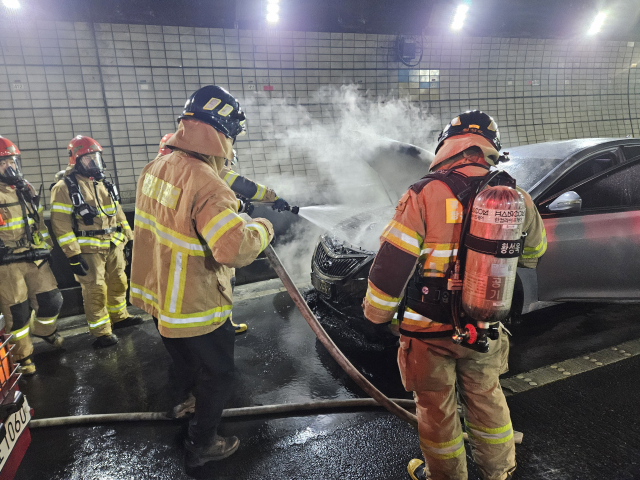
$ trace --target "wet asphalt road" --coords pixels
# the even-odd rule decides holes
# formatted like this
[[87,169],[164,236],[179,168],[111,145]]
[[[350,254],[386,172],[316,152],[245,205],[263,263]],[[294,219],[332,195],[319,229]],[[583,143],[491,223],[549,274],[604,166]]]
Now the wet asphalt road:
[[[416,431],[384,411],[371,410],[364,412],[341,412],[285,418],[264,417],[223,421],[220,434],[240,437],[240,450],[228,459],[185,473],[181,443],[184,424],[177,422],[142,422],[33,430],[31,445],[15,479],[261,479],[405,479],[407,461],[420,455]],[[524,443],[517,447],[519,479],[640,479],[640,410],[638,378],[640,356],[626,360],[509,397],[514,426],[525,434]],[[58,353],[42,343],[36,346],[37,375],[20,383],[38,418],[95,413],[167,411],[172,405],[170,361],[152,321],[141,325],[117,332],[121,342],[114,348],[95,350],[88,334],[66,338],[66,350]],[[236,338],[237,381],[228,407],[362,397],[363,393],[339,368],[317,340],[285,292],[236,303],[234,320],[248,322],[250,331]],[[562,305],[526,316],[521,324],[510,327],[513,336],[509,376],[640,337],[640,306],[593,305]],[[362,372],[388,396],[411,398],[400,383],[393,347],[381,351],[363,343],[357,333],[338,330],[339,320],[333,318],[327,323],[335,341]],[[470,462],[470,479],[479,478]]]

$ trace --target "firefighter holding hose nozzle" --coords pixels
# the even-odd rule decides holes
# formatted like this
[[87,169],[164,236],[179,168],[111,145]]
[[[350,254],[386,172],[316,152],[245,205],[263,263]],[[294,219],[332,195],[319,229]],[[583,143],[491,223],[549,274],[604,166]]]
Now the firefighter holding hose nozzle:
[[51,345],[57,348],[62,347],[63,337],[56,331],[56,323],[63,301],[62,295],[58,289],[56,280],[47,261],[49,257],[52,242],[44,221],[43,208],[40,204],[40,198],[30,184],[23,178],[20,167],[21,156],[17,146],[7,139],[0,136],[0,276],[3,280],[0,290],[0,306],[5,318],[6,329],[11,332],[14,345],[12,352],[14,360],[20,363],[19,371],[24,375],[33,375],[37,371],[31,357],[33,350],[30,334],[42,338]]
[[[272,203],[272,209],[279,212],[286,211],[290,211],[297,215],[300,207],[294,206],[290,206],[288,202],[277,195],[275,191],[248,178],[233,171],[232,167],[238,163],[237,151],[233,149],[231,159],[226,159],[220,175],[229,186],[236,194],[238,205],[238,213],[245,213],[248,215],[252,215],[254,208],[253,202],[266,203]],[[172,151],[172,147],[167,145],[167,141],[173,136],[173,133],[168,133],[163,136],[160,142],[158,156],[169,155]],[[231,320],[233,326],[236,334],[245,333],[249,327],[244,323],[236,324]],[[235,285],[235,272],[231,280],[232,289]]]
[[221,437],[217,431],[234,376],[234,329],[230,320],[233,302],[231,283],[234,268],[250,264],[269,244],[273,237],[273,225],[264,218],[246,219],[239,215],[235,194],[221,176],[226,159],[231,158],[233,145],[237,136],[245,132],[245,115],[236,99],[223,88],[211,85],[201,88],[190,96],[179,119],[178,131],[167,141],[171,154],[157,157],[144,168],[138,182],[131,280],[131,302],[154,317],[164,344],[173,359],[181,402],[171,411],[174,418],[193,412],[184,444],[187,451],[187,467],[192,468],[229,457],[239,448],[238,437]]
[[513,434],[509,410],[499,383],[499,374],[506,372],[509,342],[500,322],[509,316],[517,266],[534,268],[546,249],[546,237],[542,220],[529,195],[517,186],[509,175],[492,167],[502,160],[499,131],[495,121],[485,113],[476,110],[463,113],[452,120],[441,133],[429,174],[410,187],[399,201],[393,218],[382,233],[381,246],[370,271],[367,294],[363,303],[365,315],[373,324],[389,323],[396,313],[400,323],[400,343],[398,363],[405,390],[414,392],[419,424],[420,446],[426,462],[414,458],[407,467],[412,480],[434,479],[467,480],[466,456],[461,425],[456,412],[456,383],[459,390],[466,427],[475,461],[483,479],[503,480],[511,478],[516,467]]

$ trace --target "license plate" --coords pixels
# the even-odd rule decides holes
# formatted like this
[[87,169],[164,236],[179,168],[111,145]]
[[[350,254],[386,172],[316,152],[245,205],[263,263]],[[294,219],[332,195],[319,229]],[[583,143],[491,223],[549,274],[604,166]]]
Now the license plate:
[[313,285],[320,293],[329,297],[331,296],[331,284],[322,280],[316,276],[314,274],[312,277],[312,283]]
[[7,418],[4,423],[6,433],[4,438],[0,444],[0,471],[1,471],[20,436],[24,431],[31,418],[30,407],[25,397],[22,408]]

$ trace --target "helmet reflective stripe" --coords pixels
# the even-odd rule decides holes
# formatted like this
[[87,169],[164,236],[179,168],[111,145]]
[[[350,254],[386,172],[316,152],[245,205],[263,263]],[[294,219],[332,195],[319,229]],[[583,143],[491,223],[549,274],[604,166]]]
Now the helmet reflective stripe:
[[211,98],[203,107],[203,110],[212,110],[216,107],[221,103],[220,99],[213,97],[215,98]]
[[233,108],[231,105],[227,104],[225,104],[225,106],[221,108],[218,112],[219,115],[227,117],[231,112],[233,112]]

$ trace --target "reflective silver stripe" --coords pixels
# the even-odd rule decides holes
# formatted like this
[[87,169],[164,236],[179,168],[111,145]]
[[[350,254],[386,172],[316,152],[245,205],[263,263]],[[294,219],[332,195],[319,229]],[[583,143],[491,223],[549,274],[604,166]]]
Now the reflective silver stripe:
[[156,304],[158,303],[158,301],[156,297],[145,292],[138,288],[132,286],[131,289],[132,292],[143,297]]
[[402,318],[406,318],[411,320],[424,322],[427,323],[434,323],[433,321],[428,318],[416,313],[409,312],[405,310],[404,317]]
[[167,241],[183,248],[194,251],[205,251],[205,246],[203,245],[191,243],[186,242],[164,231],[159,229],[156,222],[150,219],[148,219],[136,213],[135,217],[135,221],[145,224],[153,228],[155,234]]
[[106,316],[101,318],[95,322],[88,322],[90,328],[92,329],[105,324],[109,322],[110,320],[108,315]]
[[41,324],[46,325],[51,324],[55,322],[57,318],[57,316],[49,319],[40,319],[36,317],[35,321]]
[[208,322],[216,318],[225,318],[232,313],[230,308],[227,310],[223,310],[206,315],[193,317],[173,317],[160,313],[159,318],[161,320],[164,322],[178,325],[180,324],[199,323],[203,323]]
[[176,306],[180,289],[180,278],[182,270],[182,252],[176,252],[175,267],[173,274],[173,284],[172,289],[169,309],[170,313],[176,313]]
[[222,227],[237,217],[236,213],[230,210],[229,209],[229,213],[225,215],[212,226],[209,231],[205,237],[205,239],[208,243]]
[[30,330],[29,325],[26,326],[20,329],[13,331],[12,334],[14,339],[18,340],[28,335]]

